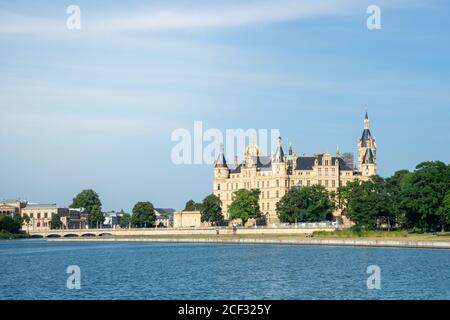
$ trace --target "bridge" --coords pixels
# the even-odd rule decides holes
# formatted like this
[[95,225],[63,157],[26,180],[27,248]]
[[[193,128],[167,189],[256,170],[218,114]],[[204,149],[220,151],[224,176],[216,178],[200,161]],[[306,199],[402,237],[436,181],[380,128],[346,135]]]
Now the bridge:
[[28,232],[31,238],[51,238],[90,237],[115,237],[120,236],[137,237],[183,235],[221,235],[244,234],[258,235],[259,234],[311,234],[315,231],[332,231],[336,229],[333,225],[308,224],[305,225],[278,227],[266,227],[238,228],[235,230],[229,227],[203,227],[181,228],[119,228],[115,229],[111,228],[93,229],[73,229],[51,230],[35,231],[31,230]]

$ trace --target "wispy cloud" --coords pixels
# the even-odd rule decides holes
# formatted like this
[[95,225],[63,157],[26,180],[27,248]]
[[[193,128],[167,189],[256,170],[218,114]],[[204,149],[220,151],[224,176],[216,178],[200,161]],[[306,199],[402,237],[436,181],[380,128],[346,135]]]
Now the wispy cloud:
[[190,10],[164,9],[137,14],[133,13],[126,14],[119,17],[109,18],[97,21],[97,26],[102,29],[113,30],[148,30],[181,29],[205,27],[231,27],[255,24],[260,23],[269,23],[293,20],[311,17],[327,15],[335,15],[348,14],[352,12],[358,2],[354,0],[345,0],[341,1],[329,0],[320,1],[314,0],[287,0],[269,1],[255,1],[244,3],[206,9]]
[[[82,29],[94,32],[145,30],[149,31],[160,30],[171,30],[197,28],[224,27],[233,27],[263,23],[273,23],[329,15],[351,14],[357,6],[361,4],[359,0],[344,0],[340,1],[330,0],[260,0],[213,6],[199,6],[194,9],[182,9],[172,6],[168,6],[136,11],[131,11],[124,13],[110,12],[106,14],[98,12],[89,12],[89,19],[85,17],[82,7]],[[0,11],[0,34],[48,33],[53,34],[65,31],[65,15],[61,19],[22,15],[15,13]]]

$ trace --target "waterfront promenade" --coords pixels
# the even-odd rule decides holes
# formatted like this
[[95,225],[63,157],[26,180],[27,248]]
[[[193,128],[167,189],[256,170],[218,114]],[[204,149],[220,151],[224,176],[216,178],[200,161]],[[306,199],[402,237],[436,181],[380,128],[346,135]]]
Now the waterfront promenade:
[[316,231],[332,231],[337,230],[333,225],[325,224],[306,224],[293,227],[266,227],[246,228],[214,227],[180,228],[122,228],[114,229],[110,228],[96,229],[67,229],[57,230],[29,231],[30,236],[36,238],[56,238],[63,237],[67,238],[80,237],[106,237],[110,236],[123,237],[167,236],[200,235],[208,236],[215,235],[285,235],[289,234],[302,235],[309,235]]
[[387,247],[410,248],[448,249],[450,249],[450,242],[446,241],[418,241],[396,240],[369,240],[363,239],[359,240],[353,239],[272,239],[250,238],[175,238],[64,238],[62,239],[50,239],[47,241],[64,242],[132,242],[155,243],[204,243],[227,244],[271,244],[294,245],[309,245],[332,246],[351,246],[374,247]]

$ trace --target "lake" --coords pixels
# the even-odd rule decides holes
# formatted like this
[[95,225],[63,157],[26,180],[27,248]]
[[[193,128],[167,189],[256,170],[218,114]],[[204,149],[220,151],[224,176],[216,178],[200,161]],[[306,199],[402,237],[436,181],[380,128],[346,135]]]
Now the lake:
[[[0,241],[0,262],[2,273],[0,277],[0,299],[450,299],[450,250],[387,248],[269,245],[122,243],[58,243],[39,240],[24,240]],[[70,265],[79,266],[81,275],[81,289],[68,289],[66,284],[69,276],[66,271]],[[370,264],[380,267],[380,289],[369,290],[367,286],[367,268]]]

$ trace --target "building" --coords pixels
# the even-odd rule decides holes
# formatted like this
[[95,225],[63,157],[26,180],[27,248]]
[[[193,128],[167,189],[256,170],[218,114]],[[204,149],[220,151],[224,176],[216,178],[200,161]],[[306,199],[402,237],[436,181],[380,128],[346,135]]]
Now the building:
[[340,155],[339,149],[334,156],[327,152],[319,154],[304,155],[297,155],[290,146],[287,155],[283,150],[281,137],[279,137],[275,155],[267,156],[260,154],[260,150],[256,144],[250,143],[245,150],[243,162],[239,164],[236,157],[232,170],[226,160],[222,149],[214,165],[214,173],[213,192],[222,202],[222,209],[225,219],[228,219],[228,206],[232,203],[233,193],[239,189],[257,189],[261,190],[259,206],[268,224],[280,223],[276,212],[276,204],[290,188],[295,187],[310,186],[316,184],[323,185],[328,191],[335,191],[340,186],[344,186],[350,181],[357,179],[365,180],[376,173],[376,142],[369,129],[369,119],[366,111],[364,122],[364,129],[362,135],[357,144],[358,152],[358,161],[356,169],[348,156],[344,158]]
[[192,227],[201,227],[202,225],[201,219],[201,215],[200,211],[183,211],[179,212],[174,212],[173,217],[173,228]]
[[0,201],[0,215],[7,215],[12,217],[13,216],[17,214],[21,214],[22,209],[26,207],[27,203],[27,201],[25,201],[17,199],[10,199],[8,200],[4,200]]
[[50,230],[52,217],[57,214],[61,220],[61,228],[66,229],[83,229],[87,227],[87,214],[85,214],[83,209],[76,209],[60,207],[55,204],[29,204],[21,210],[21,217],[29,216],[30,220],[27,224],[25,220],[22,228],[23,230],[32,231],[43,231]]
[[162,226],[165,227],[169,227],[173,226],[173,216],[175,212],[175,210],[171,208],[155,208],[154,210],[156,217],[155,225],[158,227]]
[[120,224],[120,219],[123,214],[122,212],[108,211],[110,212],[104,212],[103,214],[105,219],[102,226],[105,227],[109,228],[113,228],[118,225]]

